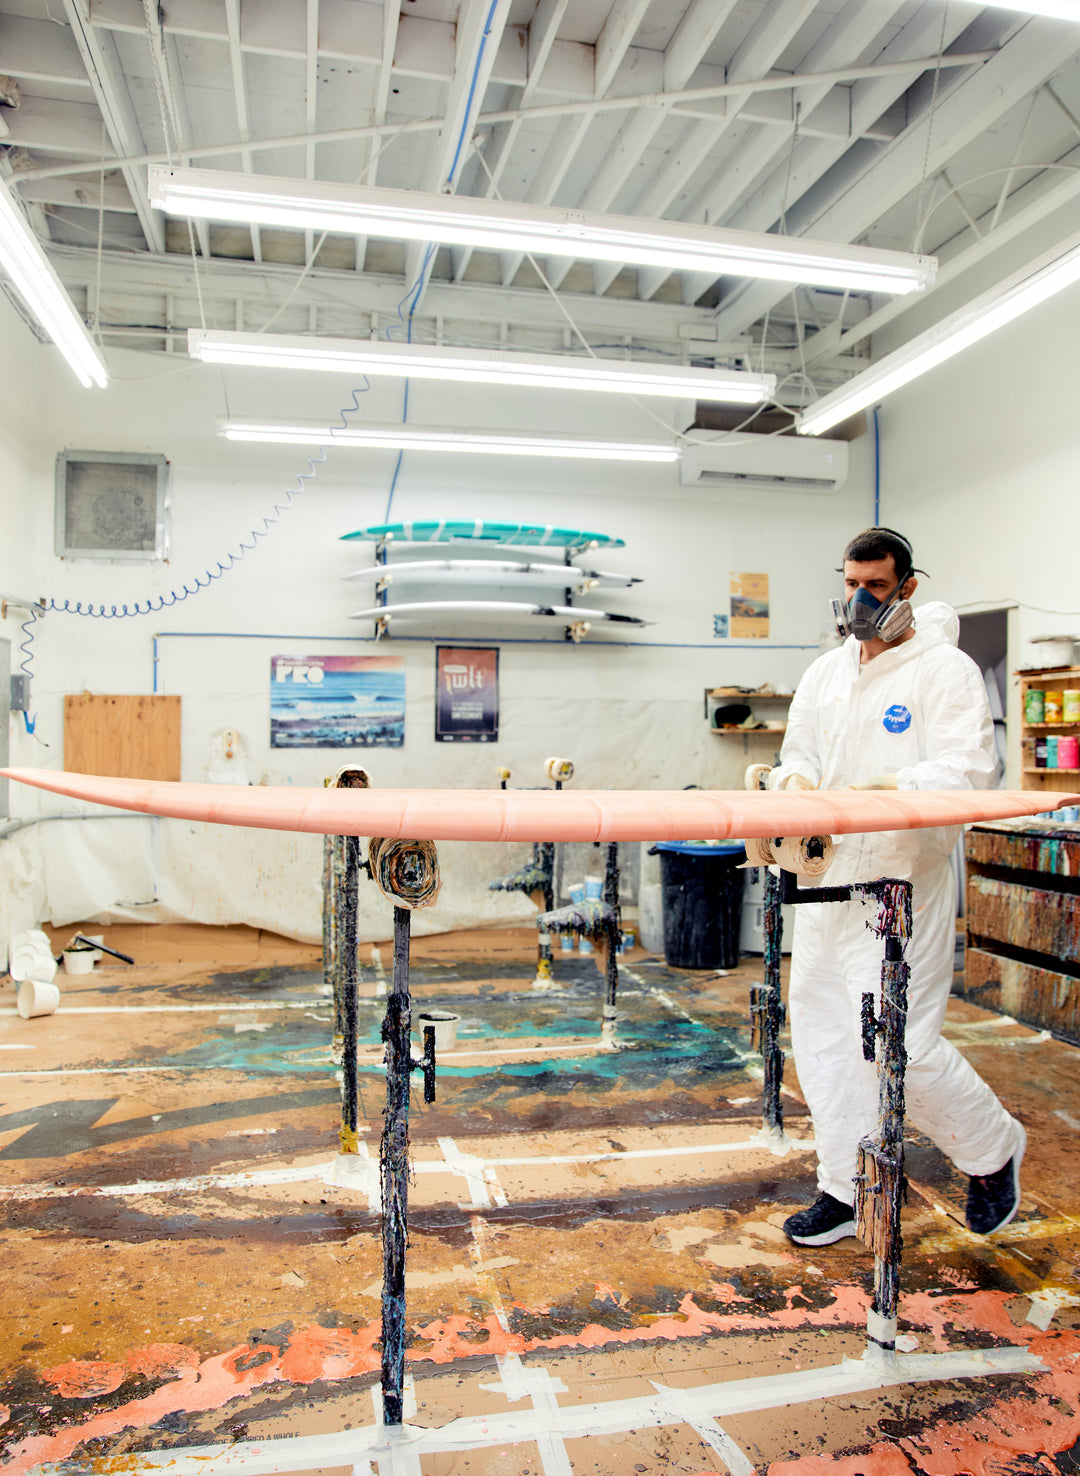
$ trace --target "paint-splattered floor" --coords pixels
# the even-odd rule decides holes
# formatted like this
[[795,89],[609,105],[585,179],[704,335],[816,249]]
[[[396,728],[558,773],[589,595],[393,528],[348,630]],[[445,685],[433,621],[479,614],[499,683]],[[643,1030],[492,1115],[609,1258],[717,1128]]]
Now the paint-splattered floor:
[[1029,1129],[1021,1217],[991,1242],[971,1237],[961,1225],[965,1183],[926,1142],[910,1142],[901,1325],[906,1351],[894,1375],[861,1362],[872,1259],[856,1240],[802,1254],[784,1239],[781,1220],[814,1195],[810,1126],[789,1064],[785,1116],[791,1151],[780,1157],[758,1142],[760,1074],[750,1050],[745,1001],[761,960],[747,959],[727,977],[673,970],[638,950],[624,962],[617,1051],[600,1046],[600,977],[591,960],[556,954],[557,989],[532,991],[534,935],[522,928],[418,940],[412,986],[419,1004],[460,1014],[459,1044],[441,1063],[437,1103],[414,1106],[408,1323],[414,1443],[381,1452],[370,1447],[378,1403],[380,1257],[377,1164],[383,1090],[379,1029],[390,948],[363,949],[362,1152],[344,1173],[337,1158],[338,1092],[328,1049],[331,1018],[316,951],[267,939],[246,958],[222,942],[219,965],[207,964],[207,930],[158,934],[127,929],[141,964],[66,980],[61,1014],[27,1022],[14,1015],[10,981],[0,1003],[0,1185],[5,1221],[0,1349],[0,1472],[150,1469],[156,1451],[175,1476],[212,1469],[195,1451],[211,1444],[260,1461],[244,1469],[551,1476],[563,1473],[756,1472],[773,1476],[937,1476],[1080,1472],[1080,1079],[1077,1050],[954,999],[947,1031]]

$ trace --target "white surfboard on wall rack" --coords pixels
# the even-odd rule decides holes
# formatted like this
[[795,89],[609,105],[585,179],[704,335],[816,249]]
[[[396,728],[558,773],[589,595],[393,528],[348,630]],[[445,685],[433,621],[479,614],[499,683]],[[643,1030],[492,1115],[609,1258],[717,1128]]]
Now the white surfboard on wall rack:
[[564,624],[607,622],[639,627],[653,623],[634,616],[612,613],[590,607],[502,601],[425,601],[378,605],[352,613],[349,619],[400,622],[459,619],[464,616],[501,621],[536,619],[554,621]]
[[474,559],[447,559],[443,560],[408,560],[366,567],[342,576],[346,580],[361,582],[405,582],[443,584],[481,584],[554,588],[575,586],[602,587],[629,587],[642,582],[640,578],[610,571],[590,569],[577,565]]

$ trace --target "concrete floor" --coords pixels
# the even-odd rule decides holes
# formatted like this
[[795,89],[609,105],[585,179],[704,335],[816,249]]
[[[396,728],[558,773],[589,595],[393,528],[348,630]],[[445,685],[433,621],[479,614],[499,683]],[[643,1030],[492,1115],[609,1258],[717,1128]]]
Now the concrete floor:
[[0,1349],[0,1471],[139,1471],[163,1459],[174,1476],[213,1470],[205,1446],[228,1452],[237,1469],[552,1476],[562,1473],[755,1472],[770,1476],[942,1476],[1080,1472],[1080,1076],[1076,1049],[954,999],[946,1030],[1029,1129],[1019,1220],[989,1241],[963,1229],[964,1181],[926,1141],[911,1139],[900,1318],[905,1352],[892,1372],[862,1362],[872,1258],[855,1239],[805,1253],[785,1241],[782,1219],[814,1196],[811,1128],[789,1063],[784,1105],[789,1151],[777,1155],[760,1141],[760,1074],[749,1048],[746,997],[761,961],[749,958],[727,976],[673,970],[639,950],[624,961],[617,1051],[599,1045],[600,977],[591,960],[556,953],[557,989],[533,992],[535,934],[524,928],[423,939],[414,944],[414,998],[462,1015],[458,1047],[442,1060],[436,1104],[413,1103],[408,1315],[413,1444],[373,1450],[378,1407],[380,1257],[377,1160],[384,1090],[379,1033],[390,947],[362,948],[361,1155],[344,1174],[337,1158],[338,1093],[329,1052],[331,1017],[317,951],[245,930],[113,928],[108,937],[140,961],[66,981],[60,1014],[22,1022],[9,980],[0,1003],[0,1185],[5,1221]]

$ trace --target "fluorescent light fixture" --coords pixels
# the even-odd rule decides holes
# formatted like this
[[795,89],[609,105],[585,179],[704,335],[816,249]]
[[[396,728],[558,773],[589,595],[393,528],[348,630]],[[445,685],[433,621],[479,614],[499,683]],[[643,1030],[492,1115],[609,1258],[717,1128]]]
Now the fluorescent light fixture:
[[25,219],[14,195],[5,182],[0,178],[0,268],[6,273],[30,312],[60,351],[84,387],[107,385],[107,371],[99,352],[59,278]]
[[796,431],[807,436],[819,434],[871,405],[1022,315],[1080,279],[1080,232],[919,335],[843,385],[823,397],[795,416]]
[[491,434],[479,431],[458,431],[429,427],[378,425],[333,429],[321,423],[256,422],[229,420],[220,422],[220,431],[227,439],[238,441],[310,445],[339,445],[353,449],[427,451],[665,463],[674,463],[680,456],[675,445],[638,442],[598,441],[568,437],[554,438]]
[[190,357],[219,364],[383,375],[573,390],[598,391],[752,405],[768,400],[776,388],[775,375],[613,360],[577,359],[567,356],[450,348],[375,341],[189,329],[188,346]]
[[936,258],[873,248],[820,242],[807,239],[460,196],[296,180],[155,165],[148,170],[150,203],[170,214],[211,220],[470,246],[493,251],[525,251],[546,255],[776,280],[846,289],[904,293],[923,289],[936,274]]

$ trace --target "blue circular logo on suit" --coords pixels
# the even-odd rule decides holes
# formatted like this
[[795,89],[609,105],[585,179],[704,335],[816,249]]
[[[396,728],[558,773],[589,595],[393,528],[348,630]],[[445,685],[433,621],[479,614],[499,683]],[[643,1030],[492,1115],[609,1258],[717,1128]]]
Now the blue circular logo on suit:
[[910,727],[912,720],[912,712],[902,704],[891,705],[886,711],[883,720],[883,725],[888,732],[895,734],[903,733]]

